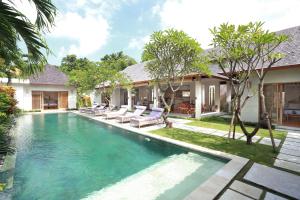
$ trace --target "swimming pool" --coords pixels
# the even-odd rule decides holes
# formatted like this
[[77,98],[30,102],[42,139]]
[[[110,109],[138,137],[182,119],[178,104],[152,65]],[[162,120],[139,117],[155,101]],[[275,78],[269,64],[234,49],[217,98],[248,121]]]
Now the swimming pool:
[[131,199],[182,199],[226,164],[229,161],[208,155],[196,153],[169,143],[145,137],[129,131],[101,123],[70,113],[62,113],[58,114],[47,114],[25,115],[19,118],[16,133],[17,156],[14,180],[13,199],[56,199],[118,199],[125,196]]

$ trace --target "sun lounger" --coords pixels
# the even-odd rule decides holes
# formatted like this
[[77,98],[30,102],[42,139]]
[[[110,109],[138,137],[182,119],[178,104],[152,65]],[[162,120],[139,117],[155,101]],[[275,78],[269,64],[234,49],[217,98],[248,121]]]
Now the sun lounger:
[[100,106],[99,105],[98,103],[94,104],[93,103],[92,107],[85,107],[79,108],[79,112],[84,113],[88,111],[89,110],[93,109]]
[[111,119],[116,118],[116,117],[121,115],[125,115],[128,110],[128,105],[122,105],[120,109],[117,111],[107,112],[103,114],[104,118],[107,119]]
[[101,110],[99,111],[104,110],[105,110],[106,106],[106,104],[101,104],[100,106],[86,110],[86,113],[93,114],[98,111]]
[[140,128],[142,126],[156,124],[161,123],[162,121],[161,117],[164,111],[164,109],[162,108],[153,108],[151,112],[148,116],[142,116],[134,118],[133,117],[130,121],[131,126],[136,126]]
[[120,115],[116,117],[116,119],[117,121],[122,123],[126,122],[130,122],[131,119],[137,117],[141,116],[146,109],[146,106],[136,106],[136,110],[132,113],[127,113],[124,115]]

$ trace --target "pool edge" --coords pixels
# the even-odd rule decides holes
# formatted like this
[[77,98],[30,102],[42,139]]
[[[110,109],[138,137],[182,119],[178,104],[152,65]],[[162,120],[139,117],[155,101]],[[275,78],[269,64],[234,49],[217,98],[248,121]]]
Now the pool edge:
[[203,183],[199,186],[184,199],[187,200],[195,200],[200,198],[204,200],[213,199],[219,195],[222,191],[232,180],[242,169],[248,162],[250,160],[245,158],[227,153],[214,150],[180,141],[165,137],[157,135],[152,134],[146,131],[133,127],[126,127],[121,124],[111,120],[107,120],[77,112],[71,111],[71,113],[81,116],[109,125],[113,126],[136,133],[145,136],[160,140],[169,143],[177,145],[185,148],[204,153],[212,155],[217,157],[224,158],[230,161],[227,163],[213,175]]

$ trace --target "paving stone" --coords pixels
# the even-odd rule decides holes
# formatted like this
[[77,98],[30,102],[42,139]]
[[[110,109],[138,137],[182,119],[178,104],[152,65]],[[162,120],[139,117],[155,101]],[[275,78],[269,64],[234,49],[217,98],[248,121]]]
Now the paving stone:
[[286,137],[285,142],[293,142],[300,143],[300,139],[294,138],[287,138]]
[[[240,133],[235,133],[235,139],[239,139],[244,136],[246,136],[244,134]],[[223,137],[227,137],[228,139],[228,130],[227,132],[224,136],[223,134]],[[230,135],[230,138],[232,138],[232,132]]]
[[287,199],[282,197],[269,192],[267,192],[265,196],[264,200],[287,200]]
[[[272,143],[270,138],[266,137],[265,137],[258,143],[267,145],[272,146]],[[282,140],[277,139],[274,139],[275,145],[277,147],[278,147],[281,141]]]
[[299,164],[300,164],[300,157],[289,155],[281,153],[279,153],[277,157],[278,159],[287,161],[292,162]]
[[260,189],[250,185],[244,183],[236,180],[231,184],[230,189],[231,187],[231,189],[239,192],[255,199],[259,199],[263,191]]
[[[252,138],[252,142],[255,143],[260,139],[262,138],[259,136],[253,136]],[[246,136],[242,136],[244,137],[240,138],[240,140],[246,141]]]
[[245,180],[250,181],[257,184],[273,190],[291,197],[298,199],[300,199],[300,192],[299,188],[300,182],[300,176],[295,175],[287,172],[255,163],[247,173],[244,177]]
[[300,148],[300,143],[295,142],[285,141],[284,144],[287,145],[294,146]]
[[285,148],[281,148],[280,153],[281,153],[294,156],[300,157],[300,149],[298,150],[299,149],[295,150]]
[[300,172],[300,164],[299,164],[292,162],[286,161],[284,160],[276,159],[274,165],[274,166],[279,167],[285,169],[292,170],[290,171]]
[[289,145],[284,143],[281,148],[282,149],[286,149],[293,150],[297,151],[300,150],[300,148],[296,146]]
[[219,200],[234,200],[232,199],[239,200],[252,200],[252,199],[239,193],[229,189],[228,188],[222,196],[221,196]]
[[300,133],[298,133],[288,132],[287,137],[288,138],[293,138],[300,139]]
[[222,131],[218,131],[211,133],[211,135],[220,136],[220,137],[224,136],[225,133]]

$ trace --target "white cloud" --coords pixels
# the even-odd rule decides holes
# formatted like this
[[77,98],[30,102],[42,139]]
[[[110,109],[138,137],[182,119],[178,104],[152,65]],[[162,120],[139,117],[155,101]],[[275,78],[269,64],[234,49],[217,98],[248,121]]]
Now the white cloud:
[[131,4],[136,3],[136,0],[75,0],[63,2],[68,9],[68,11],[62,12],[58,17],[56,21],[56,25],[49,37],[60,38],[65,38],[74,41],[70,45],[70,42],[65,42],[67,43],[61,48],[58,54],[60,58],[63,53],[68,54],[75,54],[81,56],[87,56],[101,49],[107,42],[109,38],[110,34],[110,17],[124,4]]
[[131,49],[135,49],[139,50],[143,49],[144,46],[148,41],[149,43],[150,37],[149,35],[146,36],[133,38],[129,41],[128,48]]
[[182,30],[198,40],[204,48],[207,48],[211,40],[209,29],[219,25],[222,23],[227,22],[237,24],[247,23],[251,21],[265,21],[265,28],[274,31],[290,27],[299,25],[300,14],[299,10],[300,6],[300,0],[267,0],[263,1],[259,0],[244,1],[238,0],[211,0],[207,1],[201,0],[166,0],[162,6],[155,5],[152,9],[152,13],[156,14],[160,17],[160,21],[162,28],[174,28]]
[[90,15],[82,16],[77,13],[73,12],[67,12],[67,13],[60,15],[56,21],[56,26],[53,30],[50,36],[59,38],[64,37],[68,39],[76,41],[76,43],[69,46],[67,53],[72,54],[76,54],[81,56],[85,56],[90,54],[100,49],[106,42],[108,38],[109,34],[109,25],[107,20],[100,15],[96,16]]
[[[36,8],[34,4],[33,3],[29,1],[20,0],[17,0],[13,1],[13,6],[19,11],[23,14],[33,23],[35,23],[36,18],[37,14]],[[6,0],[4,0],[4,2],[9,4],[12,5],[12,3],[10,1]]]

